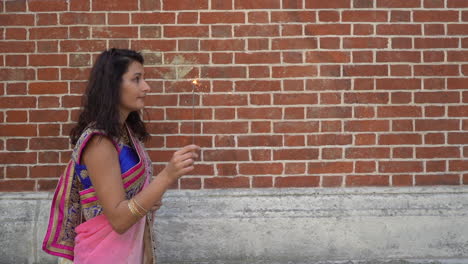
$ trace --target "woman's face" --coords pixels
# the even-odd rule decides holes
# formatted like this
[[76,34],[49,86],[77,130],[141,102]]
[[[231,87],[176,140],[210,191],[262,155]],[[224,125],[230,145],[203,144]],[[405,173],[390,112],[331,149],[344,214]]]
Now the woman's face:
[[127,71],[122,77],[120,107],[121,112],[128,114],[131,112],[140,110],[144,108],[144,99],[146,95],[150,88],[144,79],[144,71],[143,66],[140,62],[133,61],[129,66]]

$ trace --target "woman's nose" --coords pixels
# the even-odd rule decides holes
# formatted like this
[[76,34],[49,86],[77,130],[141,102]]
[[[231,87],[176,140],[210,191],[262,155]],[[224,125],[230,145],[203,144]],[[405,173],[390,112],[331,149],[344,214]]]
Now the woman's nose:
[[147,92],[150,91],[151,88],[145,80],[143,83],[143,91]]

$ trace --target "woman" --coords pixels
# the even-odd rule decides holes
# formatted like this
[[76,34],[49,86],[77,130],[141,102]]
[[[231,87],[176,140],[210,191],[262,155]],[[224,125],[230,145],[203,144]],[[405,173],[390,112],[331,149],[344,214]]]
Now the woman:
[[71,131],[71,143],[75,145],[72,157],[59,181],[53,198],[48,228],[42,247],[47,253],[72,260],[77,264],[86,263],[155,263],[153,234],[152,230],[153,218],[152,213],[161,206],[161,198],[170,185],[180,177],[194,169],[194,161],[198,156],[199,146],[189,145],[175,152],[165,168],[151,182],[152,166],[141,142],[149,137],[139,113],[144,107],[144,99],[150,88],[144,79],[143,57],[135,51],[122,49],[111,49],[101,53],[92,69],[84,100],[83,110],[80,115],[78,123]]

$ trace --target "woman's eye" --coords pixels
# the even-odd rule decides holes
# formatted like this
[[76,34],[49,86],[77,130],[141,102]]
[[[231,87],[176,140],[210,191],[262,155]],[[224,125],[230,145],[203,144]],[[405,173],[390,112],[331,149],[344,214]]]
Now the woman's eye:
[[134,80],[138,83],[140,81],[140,77],[136,77]]

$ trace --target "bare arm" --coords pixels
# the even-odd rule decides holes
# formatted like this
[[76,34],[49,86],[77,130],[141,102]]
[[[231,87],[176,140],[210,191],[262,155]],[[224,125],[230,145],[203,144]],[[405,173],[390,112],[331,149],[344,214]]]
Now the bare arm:
[[[120,169],[117,150],[113,144],[108,138],[101,136],[94,136],[90,141],[86,147],[82,157],[83,162],[87,166],[88,172],[103,210],[113,229],[120,234],[124,233],[140,219],[132,214],[128,207],[128,200],[126,200]],[[174,153],[173,157],[164,170],[162,170],[148,186],[134,197],[142,207],[149,209],[159,202],[163,195],[170,185],[180,177],[194,169],[193,164],[194,160],[199,156],[195,152],[199,150],[199,146],[189,145]]]

